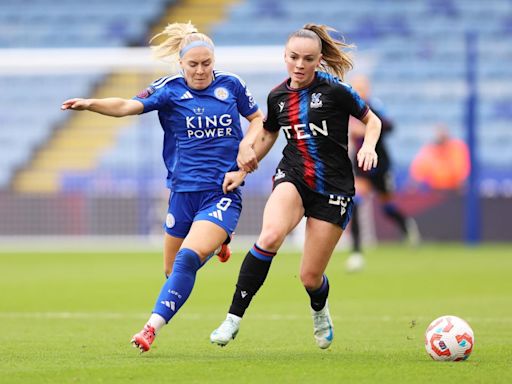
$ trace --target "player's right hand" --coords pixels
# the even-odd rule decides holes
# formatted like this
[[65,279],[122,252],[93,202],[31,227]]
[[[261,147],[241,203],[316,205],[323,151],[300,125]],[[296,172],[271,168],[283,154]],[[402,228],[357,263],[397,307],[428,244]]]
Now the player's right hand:
[[258,167],[258,162],[256,154],[254,150],[251,146],[247,146],[241,145],[238,154],[237,158],[237,162],[239,169],[243,170],[249,173],[255,171]]
[[89,104],[86,99],[78,98],[73,98],[67,100],[63,102],[61,106],[61,110],[65,110],[69,109],[76,110],[85,110],[88,108]]
[[363,145],[357,154],[357,158],[358,166],[365,171],[369,171],[373,168],[377,167],[378,161],[378,157],[376,152],[374,148],[367,146],[363,143]]

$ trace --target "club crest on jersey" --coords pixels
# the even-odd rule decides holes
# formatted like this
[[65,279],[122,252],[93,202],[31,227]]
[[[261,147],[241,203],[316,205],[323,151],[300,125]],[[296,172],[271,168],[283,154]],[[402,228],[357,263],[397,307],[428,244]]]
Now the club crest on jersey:
[[311,96],[310,108],[318,108],[322,107],[322,102],[320,99],[320,98],[322,94],[320,93],[314,93]]
[[139,92],[136,96],[143,99],[147,98],[152,94],[155,92],[155,88],[154,88],[151,86]]
[[217,99],[221,100],[225,100],[228,98],[229,94],[229,93],[226,88],[222,87],[219,87],[214,90],[214,94]]

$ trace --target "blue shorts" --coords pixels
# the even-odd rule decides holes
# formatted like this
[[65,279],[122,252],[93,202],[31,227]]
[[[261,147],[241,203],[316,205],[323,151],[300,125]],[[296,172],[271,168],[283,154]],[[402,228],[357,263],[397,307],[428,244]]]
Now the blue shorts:
[[229,238],[234,231],[238,222],[242,208],[242,198],[240,188],[225,195],[221,190],[217,191],[179,192],[171,192],[169,199],[169,206],[164,228],[169,235],[179,238],[185,238],[189,231],[194,221],[203,220],[211,221],[225,230]]

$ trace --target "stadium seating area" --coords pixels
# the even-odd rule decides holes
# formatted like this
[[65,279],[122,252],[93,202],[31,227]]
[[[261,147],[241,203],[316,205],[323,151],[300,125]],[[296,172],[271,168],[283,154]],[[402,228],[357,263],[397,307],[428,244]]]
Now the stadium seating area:
[[[478,139],[483,178],[497,176],[512,163],[512,136],[509,129],[512,118],[512,68],[506,64],[512,57],[512,45],[506,42],[512,35],[512,2],[503,0],[477,1],[456,0],[392,1],[367,0],[354,3],[347,0],[327,0],[320,3],[304,0],[265,1],[249,0],[232,7],[227,21],[214,27],[213,35],[218,45],[239,42],[251,45],[272,44],[283,45],[289,33],[308,22],[325,23],[342,32],[347,42],[356,44],[356,70],[367,72],[373,80],[375,93],[385,104],[390,115],[397,122],[397,129],[389,140],[395,162],[404,177],[408,164],[421,145],[433,137],[433,127],[439,123],[445,123],[456,137],[465,137],[466,85],[466,33],[474,33],[470,44],[476,45],[479,101],[477,115],[479,126]],[[366,63],[362,69],[357,67],[359,57]]]
[[14,2],[0,2],[0,48],[36,48],[71,47],[75,48],[84,47],[108,47],[125,46],[129,44],[135,44],[139,45],[145,43],[149,24],[156,21],[167,4],[173,1],[161,0],[146,0],[142,3],[136,0],[111,1],[97,0],[90,0],[85,3],[78,0],[69,0],[56,2],[49,0],[23,0]]
[[0,95],[0,104],[6,112],[0,115],[0,145],[1,149],[0,154],[0,188],[7,186],[14,172],[29,161],[34,151],[47,141],[52,132],[53,128],[58,127],[66,118],[59,108],[61,102],[70,97],[89,94],[96,83],[100,81],[101,76],[97,75],[80,76],[64,75],[27,76],[23,75],[10,76],[2,75],[0,79],[0,87],[3,91]]
[[[134,0],[120,2],[114,1],[90,0],[85,8],[83,2],[72,0],[64,2],[56,2],[49,0],[24,0],[17,2],[0,2],[0,49],[43,48],[117,47],[121,46],[146,44],[149,25],[157,20],[163,10],[174,1],[162,0],[149,0],[144,2],[144,6]],[[32,158],[34,151],[46,142],[67,116],[59,111],[60,102],[70,97],[90,95],[105,74],[58,75],[50,74],[33,75],[9,74],[0,74],[0,105],[9,113],[2,113],[0,117],[0,144],[2,148],[0,152],[0,189],[8,186],[15,172]]]
[[[512,2],[505,0],[452,0],[392,1],[364,0],[355,4],[347,0],[325,0],[320,3],[302,0],[245,0],[230,7],[227,18],[213,27],[211,34],[217,45],[282,45],[290,32],[311,21],[331,25],[343,33],[347,41],[357,44],[356,70],[368,72],[372,79],[375,93],[384,103],[398,126],[389,141],[401,180],[405,183],[407,166],[421,145],[432,138],[434,125],[445,123],[456,137],[465,137],[465,111],[466,31],[475,33],[474,43],[477,48],[479,147],[483,178],[510,178],[510,172],[504,172],[512,162],[512,136],[509,129],[512,118],[512,68],[506,64],[512,59],[512,46],[508,42],[512,34]],[[0,10],[0,48],[111,47],[139,44],[145,46],[150,25],[172,0],[147,0],[142,7],[136,0],[117,2],[90,0],[85,8],[76,0],[55,3],[49,0],[23,0],[15,3],[1,2]],[[0,155],[0,189],[8,187],[15,171],[28,162],[34,151],[46,141],[66,116],[55,107],[67,97],[87,94],[98,85],[102,75],[79,76],[26,76],[0,75],[0,89],[6,90],[0,96],[0,105],[10,112],[0,115],[0,142],[3,148]],[[151,129],[141,137],[142,120],[120,131],[115,146],[100,157],[96,171],[114,180],[129,179],[139,168],[158,169],[156,177],[161,177],[160,149],[155,149],[156,156],[137,158],[128,154],[137,152],[142,138],[154,148],[161,148],[161,129]],[[281,77],[250,73],[241,73],[258,101],[264,109],[267,92]],[[91,174],[67,172],[63,177],[62,187],[66,190],[89,184]]]

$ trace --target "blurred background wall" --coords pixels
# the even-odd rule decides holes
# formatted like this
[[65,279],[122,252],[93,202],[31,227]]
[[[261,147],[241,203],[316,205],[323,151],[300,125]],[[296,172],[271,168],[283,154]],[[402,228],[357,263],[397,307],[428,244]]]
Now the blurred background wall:
[[[347,0],[308,1],[304,0],[206,0],[90,0],[85,4],[76,0],[0,0],[0,236],[146,236],[162,233],[168,194],[164,184],[165,171],[161,157],[163,135],[155,112],[134,118],[113,119],[87,112],[60,112],[60,102],[71,97],[131,97],[165,72],[165,66],[151,61],[147,42],[169,22],[190,20],[202,31],[210,35],[218,47],[217,59],[223,69],[241,74],[262,109],[266,110],[266,94],[286,77],[281,53],[288,34],[309,22],[331,25],[343,34],[347,42],[356,44],[354,73],[364,73],[372,80],[372,95],[379,98],[396,127],[387,140],[393,160],[397,189],[397,203],[417,219],[424,240],[458,241],[467,237],[465,226],[474,218],[479,226],[479,238],[485,240],[512,241],[510,226],[512,211],[512,0],[361,0],[355,3]],[[423,147],[432,143],[441,125],[451,138],[463,140],[473,152],[473,177],[456,188],[438,189],[411,177],[410,166]],[[258,171],[250,176],[244,189],[244,209],[237,235],[254,237],[259,231],[262,207],[271,189],[271,178],[285,141],[282,137]],[[370,219],[377,239],[392,240],[398,236],[375,209],[369,208]],[[469,132],[474,127],[474,148]]]

